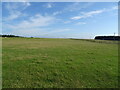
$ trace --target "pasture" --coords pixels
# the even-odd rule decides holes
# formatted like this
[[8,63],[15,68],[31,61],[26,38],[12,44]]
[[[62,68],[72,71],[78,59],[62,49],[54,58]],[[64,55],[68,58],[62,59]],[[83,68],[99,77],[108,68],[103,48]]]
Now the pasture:
[[107,41],[85,40],[79,40],[65,39],[61,39],[29,38],[3,38],[2,41],[2,65],[3,73],[2,71],[3,79],[3,88],[116,88],[118,85],[118,44],[115,43],[118,41]]

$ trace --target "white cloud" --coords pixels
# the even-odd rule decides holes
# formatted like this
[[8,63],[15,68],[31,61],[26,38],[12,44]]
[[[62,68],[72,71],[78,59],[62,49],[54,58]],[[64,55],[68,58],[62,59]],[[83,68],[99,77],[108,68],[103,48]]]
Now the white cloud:
[[100,14],[104,12],[108,12],[111,11],[119,9],[118,8],[118,6],[115,6],[110,9],[104,9],[106,8],[99,10],[98,10],[87,12],[82,12],[82,15],[75,16],[70,19],[77,20],[85,18],[91,17],[95,15]]
[[49,3],[47,6],[47,8],[51,8],[53,6]]
[[[47,27],[45,26],[48,26],[54,23],[56,19],[54,17],[50,16],[43,16],[39,14],[37,14],[34,16],[28,18],[30,19],[26,20],[25,20],[19,23],[15,24],[8,24],[4,22],[3,25],[3,27],[4,33],[7,29],[7,33],[11,33],[17,35],[32,36],[36,36],[48,33],[45,31],[48,29],[44,29]],[[8,30],[9,28],[9,32]]]
[[106,9],[106,12],[115,11],[113,10],[118,10],[118,6],[113,6],[112,8],[108,9]]
[[7,21],[7,22],[11,20],[18,19],[16,18],[21,17],[21,15],[24,16],[27,14],[22,14],[22,13],[18,11],[14,11],[16,12],[12,13],[7,17],[3,17],[3,21]]
[[73,18],[70,19],[77,20],[84,18],[92,17],[94,15],[99,14],[104,12],[106,10],[102,9],[104,10],[98,10],[87,12],[88,13],[83,13],[83,15],[71,17]]
[[63,10],[54,12],[53,15],[56,15],[68,12],[68,11],[73,12],[74,11],[78,11],[82,9],[83,9],[87,8],[95,3],[92,2],[83,4],[82,2],[77,2],[73,3],[69,5],[66,6]]
[[7,2],[5,5],[5,7],[8,11],[10,13],[16,11],[22,11],[28,7],[32,5],[31,4],[30,2],[17,2],[11,3]]
[[85,3],[81,2],[77,2],[73,3],[69,5],[66,7],[65,7],[64,11],[71,11],[69,12],[75,11],[79,11],[79,10],[87,8],[94,4],[94,2]]
[[51,34],[63,32],[72,30],[70,29],[57,29],[59,30],[54,30],[50,32],[49,32],[45,34]]
[[117,10],[118,8],[118,6],[114,6],[113,8],[112,6],[112,10]]
[[15,30],[20,29],[27,29],[40,27],[47,26],[50,24],[52,24],[55,20],[55,18],[51,16],[43,16],[39,14],[34,15],[36,16],[31,17],[27,20],[25,20],[19,23],[19,24],[14,25],[10,25],[8,26],[12,28],[13,29],[17,29]]
[[45,33],[44,32],[45,30],[40,28],[36,28],[32,29],[34,28],[25,29],[25,28],[21,30],[20,29],[16,30],[12,30],[11,33],[15,35],[28,36],[39,36]]
[[30,2],[29,2],[25,2],[25,4],[27,7],[32,5],[31,4]]
[[52,8],[53,7],[53,3],[48,3],[43,6],[47,8]]
[[57,12],[53,12],[53,14],[54,16],[62,13],[62,11],[55,11]]
[[64,21],[63,23],[67,24],[73,22],[71,21]]
[[76,25],[82,25],[87,23],[84,22],[80,22],[76,23]]
[[29,2],[19,2],[9,3],[10,2],[6,3],[5,7],[8,11],[9,15],[8,17],[3,17],[3,21],[8,21],[16,19],[23,16],[25,16],[27,15],[21,12],[31,5]]

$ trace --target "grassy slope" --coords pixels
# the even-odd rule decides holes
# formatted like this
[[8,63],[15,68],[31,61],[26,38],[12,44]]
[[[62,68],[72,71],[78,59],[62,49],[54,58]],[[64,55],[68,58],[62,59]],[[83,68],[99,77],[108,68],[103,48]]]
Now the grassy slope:
[[47,87],[52,88],[56,87],[63,88],[82,88],[86,87],[90,88],[105,87],[117,87],[117,83],[118,59],[118,49],[117,44],[113,44],[99,43],[81,40],[53,39],[49,39],[19,38],[4,38],[3,41],[3,72],[3,87],[6,88],[6,87],[13,88],[28,88],[32,87],[39,88],[45,88]]

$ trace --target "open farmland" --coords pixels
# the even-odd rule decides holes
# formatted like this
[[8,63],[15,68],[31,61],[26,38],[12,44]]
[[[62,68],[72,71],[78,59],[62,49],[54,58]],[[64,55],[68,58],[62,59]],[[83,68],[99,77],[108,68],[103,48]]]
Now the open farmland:
[[2,49],[3,81],[3,88],[114,88],[118,86],[118,46],[115,41],[105,41],[83,40],[61,39],[51,39],[29,38],[3,38],[2,41]]

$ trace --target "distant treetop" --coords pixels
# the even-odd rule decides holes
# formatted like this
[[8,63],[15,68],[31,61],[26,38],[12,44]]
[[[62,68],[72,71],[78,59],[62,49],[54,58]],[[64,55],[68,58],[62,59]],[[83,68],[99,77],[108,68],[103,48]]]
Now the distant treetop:
[[96,36],[95,39],[100,40],[120,40],[120,36]]
[[0,37],[21,37],[21,36],[9,35],[0,35]]

